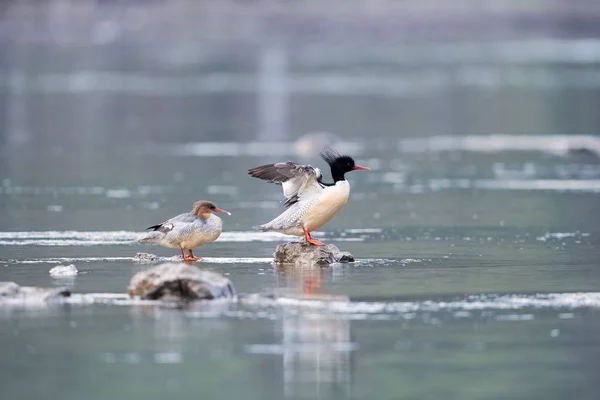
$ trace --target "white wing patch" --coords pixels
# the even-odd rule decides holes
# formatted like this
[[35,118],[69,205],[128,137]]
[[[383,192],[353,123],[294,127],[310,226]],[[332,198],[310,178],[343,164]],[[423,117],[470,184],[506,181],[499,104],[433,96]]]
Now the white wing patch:
[[249,174],[254,177],[265,180],[272,183],[281,184],[284,196],[284,204],[288,207],[306,197],[311,193],[322,190],[318,180],[322,175],[320,170],[309,165],[301,165],[290,161],[286,162],[265,165],[249,170]]

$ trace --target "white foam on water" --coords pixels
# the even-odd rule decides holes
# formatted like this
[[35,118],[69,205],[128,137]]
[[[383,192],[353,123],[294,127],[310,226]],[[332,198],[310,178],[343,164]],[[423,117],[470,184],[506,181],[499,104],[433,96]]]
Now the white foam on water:
[[412,153],[453,151],[487,152],[516,151],[535,151],[548,152],[562,156],[573,150],[586,149],[600,156],[600,137],[589,135],[512,135],[496,134],[492,135],[446,136],[434,136],[426,138],[411,138],[399,140],[398,149],[403,152]]
[[158,353],[154,354],[154,362],[157,364],[176,364],[181,363],[183,359],[183,355],[181,353],[177,352],[161,352],[163,353]]
[[[232,242],[251,242],[253,241],[268,242],[291,241],[298,240],[298,237],[295,237],[275,232],[242,231],[238,232],[234,231],[230,231],[228,232],[223,232],[217,241]],[[322,233],[318,233],[312,236],[322,236]]]
[[274,258],[269,258],[265,257],[261,258],[257,257],[253,258],[251,257],[239,258],[217,257],[203,257],[202,262],[209,263],[233,264],[238,263],[272,263]]
[[[324,313],[328,313],[333,318],[337,316],[352,319],[384,319],[395,316],[413,320],[418,313],[439,312],[448,312],[456,318],[464,318],[469,315],[465,312],[490,310],[514,312],[507,314],[499,314],[495,319],[509,321],[527,321],[534,318],[531,309],[554,309],[560,312],[558,318],[571,318],[573,309],[600,308],[600,292],[580,292],[525,295],[484,295],[470,296],[462,300],[440,301],[431,300],[398,302],[361,302],[333,300],[322,300],[282,297],[273,299],[255,295],[239,298],[241,308],[232,310],[221,305],[236,303],[236,299],[215,300],[202,302],[202,311],[187,311],[186,316],[198,318],[212,318],[220,316],[243,319],[277,319],[276,309],[293,314],[301,313],[308,318],[322,318]],[[69,297],[52,299],[50,305],[59,305],[64,304],[84,306],[97,304],[123,306],[146,306],[150,305],[173,307],[175,303],[130,298],[127,294],[115,293],[91,293],[89,294],[73,294]],[[0,306],[33,307],[49,307],[44,301],[25,301],[21,299],[0,298]]]
[[135,259],[132,257],[65,257],[63,258],[42,258],[36,259],[14,260],[10,260],[8,261],[4,260],[1,262],[9,262],[13,264],[43,264],[45,263],[52,264],[70,262],[113,262],[128,261],[132,261]]
[[294,298],[258,299],[256,302],[252,301],[250,305],[289,307],[301,309],[352,315],[357,315],[362,319],[365,315],[378,314],[411,314],[417,312],[425,312],[491,310],[516,310],[534,308],[574,309],[581,308],[600,308],[600,292],[592,292],[588,293],[563,293],[528,295],[506,295],[502,296],[488,295],[471,296],[465,300],[439,301],[428,300],[411,302],[376,302],[330,301],[311,300]]
[[[427,182],[429,190],[435,191],[445,189],[468,189],[473,188],[489,190],[508,190],[551,191],[596,192],[600,192],[600,179],[476,179],[472,180],[466,179],[432,179]],[[425,185],[419,184],[408,187],[409,191],[414,192],[418,191],[423,193]]]
[[[44,258],[20,260],[4,260],[0,261],[4,263],[19,264],[51,264],[71,262],[112,262],[141,261],[133,257],[67,257],[63,258]],[[271,263],[274,259],[263,257],[265,258],[239,257],[241,258],[229,257],[204,257],[198,264],[205,263],[230,264],[250,264],[254,263],[258,264],[267,263]],[[158,257],[154,260],[148,260],[150,261],[141,260],[145,263],[172,262],[182,261],[180,256],[173,256],[171,257]]]
[[[191,142],[172,145],[156,144],[154,148],[150,148],[152,152],[165,153],[175,156],[213,157],[226,156],[272,156],[276,154],[280,157],[303,157],[316,155],[318,152],[306,151],[305,146],[298,146],[299,142],[303,140],[312,145],[319,150],[325,145],[318,140],[315,140],[308,134],[303,136],[295,142],[261,142],[257,141],[245,142]],[[347,153],[358,154],[362,153],[364,146],[359,143],[336,140],[334,144],[336,149],[343,153]]]
[[544,242],[549,240],[552,239],[561,240],[566,238],[583,237],[588,237],[590,233],[572,232],[546,232],[545,234],[536,238],[536,240]]
[[383,230],[380,228],[353,228],[351,229],[345,229],[344,232],[351,233],[381,233]]
[[[137,244],[139,243],[133,242],[142,235],[142,232],[120,231],[26,231],[22,232],[0,232],[0,245],[11,246],[24,246],[28,245],[49,246],[80,246]],[[228,232],[223,232],[217,241],[220,242],[268,242],[297,241],[298,237],[290,236],[275,232],[243,231],[232,231]],[[312,236],[322,237],[324,232],[315,232]],[[338,240],[341,238],[331,238],[330,240]]]
[[523,180],[513,179],[511,180],[476,180],[473,182],[475,187],[482,189],[499,190],[534,190],[557,191],[571,191],[594,192],[600,192],[600,179],[577,180],[539,179],[531,180],[525,179]]
[[0,240],[0,246],[73,246],[87,246],[110,245],[119,245],[127,243],[123,241],[107,240],[87,240],[65,239],[52,240],[46,239],[34,239],[32,240]]
[[163,194],[172,191],[172,188],[163,186],[141,186],[129,189],[125,188],[86,187],[82,186],[74,187],[61,187],[23,186],[18,186],[9,184],[0,186],[0,193],[11,195],[40,195],[45,196],[49,195],[54,196],[58,195],[71,196],[75,195],[90,196],[104,196],[108,198],[121,198],[142,197],[154,194]]
[[133,193],[130,190],[122,188],[118,188],[120,189],[108,189],[105,194],[106,197],[111,198],[121,199],[128,198],[132,197]]
[[[463,41],[443,43],[432,43],[425,46],[419,45],[394,43],[394,52],[382,52],[380,48],[365,49],[371,59],[380,62],[412,66],[420,64],[440,64],[445,65],[507,63],[523,64],[560,63],[587,64],[600,62],[600,40],[593,38],[524,38],[519,40],[477,41]],[[324,52],[319,47],[303,49],[301,55],[305,64],[312,66],[326,66],[332,63],[345,64],[351,64],[364,63],[365,53],[349,51],[343,47]]]
[[127,231],[22,231],[20,232],[16,231],[14,232],[0,232],[0,239],[69,239],[92,240],[101,240],[106,239],[127,241],[136,239],[140,233]]

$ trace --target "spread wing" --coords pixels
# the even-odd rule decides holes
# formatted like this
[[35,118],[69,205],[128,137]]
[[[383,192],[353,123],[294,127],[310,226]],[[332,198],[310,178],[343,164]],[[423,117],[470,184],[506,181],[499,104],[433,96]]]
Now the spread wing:
[[309,194],[322,190],[322,186],[319,184],[319,180],[322,176],[320,170],[309,165],[302,165],[289,161],[285,162],[263,165],[249,170],[249,174],[253,177],[265,180],[271,183],[282,185],[284,197],[283,202],[287,208]]

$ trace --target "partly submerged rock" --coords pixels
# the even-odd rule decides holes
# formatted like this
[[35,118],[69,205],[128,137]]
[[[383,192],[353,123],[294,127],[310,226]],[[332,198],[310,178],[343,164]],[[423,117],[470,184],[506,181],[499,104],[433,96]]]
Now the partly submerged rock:
[[569,148],[566,155],[570,157],[583,162],[595,162],[600,160],[600,145],[596,148],[574,147]]
[[75,265],[71,264],[69,265],[58,265],[49,270],[49,274],[53,277],[57,278],[68,277],[72,277],[78,274],[78,271]]
[[0,299],[8,298],[12,298],[18,295],[19,289],[20,291],[20,286],[18,285],[14,282],[0,282]]
[[309,244],[305,242],[292,242],[278,245],[273,255],[275,263],[282,264],[294,264],[297,266],[304,266],[313,265],[326,266],[335,263],[343,263],[352,262],[356,259],[348,252],[342,252],[334,245],[330,244],[323,246],[317,246]]
[[138,273],[131,280],[128,289],[128,293],[131,297],[138,296],[143,299],[160,300],[184,300],[189,301],[194,300],[228,298],[236,298],[236,292],[230,280],[220,274],[182,263],[166,263]]
[[13,282],[0,282],[0,304],[22,305],[48,303],[71,295],[70,291],[63,287],[55,288],[22,287]]

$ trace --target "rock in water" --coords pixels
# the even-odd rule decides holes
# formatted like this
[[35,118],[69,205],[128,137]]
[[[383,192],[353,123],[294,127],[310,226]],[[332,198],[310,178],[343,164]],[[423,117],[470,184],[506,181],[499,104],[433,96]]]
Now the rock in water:
[[54,277],[57,278],[66,277],[70,277],[74,276],[78,274],[78,271],[75,265],[71,264],[69,265],[58,265],[49,270],[49,274]]
[[293,243],[287,243],[278,245],[273,255],[275,263],[282,264],[294,264],[297,266],[304,266],[313,265],[326,266],[335,263],[343,263],[352,262],[356,259],[349,253],[340,251],[335,245],[329,244],[325,246],[319,246],[311,245],[305,242],[295,242]]
[[128,293],[131,297],[138,296],[143,299],[159,300],[184,300],[189,301],[194,300],[228,298],[236,298],[236,292],[230,280],[220,274],[182,263],[165,263],[134,275],[128,288]]
[[0,305],[4,304],[18,305],[39,304],[48,303],[58,299],[70,296],[70,292],[65,288],[50,288],[28,287],[22,287],[13,282],[0,282]]
[[19,285],[18,285],[14,282],[0,282],[0,298],[11,298],[16,297],[20,289]]

